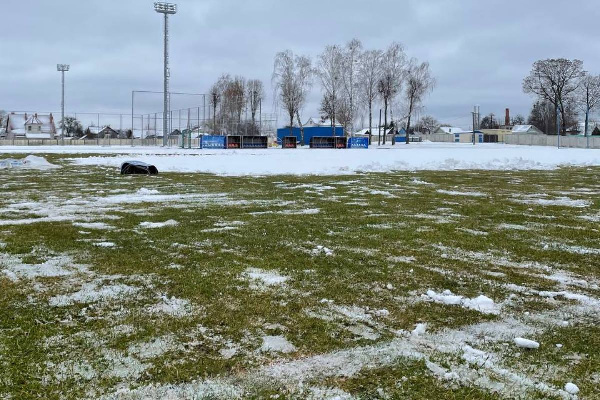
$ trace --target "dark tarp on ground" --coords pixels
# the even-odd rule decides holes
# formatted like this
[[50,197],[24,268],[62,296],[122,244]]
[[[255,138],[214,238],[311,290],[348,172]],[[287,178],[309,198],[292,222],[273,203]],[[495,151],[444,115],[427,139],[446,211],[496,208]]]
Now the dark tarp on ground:
[[121,169],[121,174],[149,175],[159,174],[156,167],[152,165],[138,161],[127,161],[122,164]]

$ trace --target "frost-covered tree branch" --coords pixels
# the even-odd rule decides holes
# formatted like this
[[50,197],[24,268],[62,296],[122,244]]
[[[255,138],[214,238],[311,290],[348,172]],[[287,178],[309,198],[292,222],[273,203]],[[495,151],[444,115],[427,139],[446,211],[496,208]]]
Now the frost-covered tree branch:
[[435,84],[435,79],[432,77],[428,62],[419,63],[413,58],[409,63],[406,74],[406,88],[405,92],[407,109],[407,125],[406,123],[407,138],[406,143],[409,144],[408,136],[410,132],[412,115],[417,108],[420,107],[426,94],[432,90]]
[[[272,80],[276,101],[282,105],[289,117],[289,122],[290,134],[293,134],[294,117],[297,116],[304,105],[309,91],[312,85],[312,80],[313,72],[311,62],[308,57],[294,55],[290,49],[276,54],[275,59]],[[301,144],[305,141],[301,137]]]

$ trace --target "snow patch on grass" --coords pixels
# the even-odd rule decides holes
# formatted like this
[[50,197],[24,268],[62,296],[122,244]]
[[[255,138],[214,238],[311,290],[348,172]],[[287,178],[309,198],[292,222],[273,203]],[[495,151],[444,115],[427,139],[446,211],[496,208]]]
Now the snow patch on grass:
[[166,220],[168,221],[160,222],[141,222],[139,226],[142,228],[151,229],[161,228],[166,227],[171,227],[176,226],[180,223],[174,220]]
[[175,340],[173,336],[163,336],[148,342],[137,343],[129,346],[128,350],[129,354],[135,355],[138,358],[144,360],[155,358],[163,355],[180,347],[176,345]]
[[263,352],[273,352],[290,353],[296,351],[295,346],[288,341],[284,336],[262,336],[262,344],[260,350]]
[[483,295],[471,299],[458,295],[454,295],[450,290],[446,290],[441,293],[437,293],[432,290],[428,290],[426,295],[423,295],[423,298],[432,300],[433,302],[449,305],[458,305],[462,307],[478,311],[485,314],[500,314],[500,307],[491,299]]
[[95,242],[94,245],[98,247],[107,248],[112,248],[116,247],[116,244],[112,242]]
[[79,291],[66,295],[58,295],[49,299],[49,305],[56,307],[62,307],[71,305],[77,303],[82,303],[84,304],[112,300],[124,297],[130,297],[136,293],[140,289],[120,283],[105,285],[102,280],[92,282],[84,283]]
[[289,277],[281,275],[276,271],[270,270],[265,270],[257,268],[249,268],[244,271],[244,276],[251,280],[251,287],[257,289],[261,289],[266,287],[279,286],[285,284]]
[[7,254],[0,254],[0,267],[5,275],[15,282],[18,278],[27,279],[63,277],[70,276],[79,273],[84,273],[88,271],[86,266],[74,263],[71,257],[64,255],[53,257],[46,261],[39,264],[31,264],[23,263],[20,257]]
[[114,227],[110,225],[103,222],[73,222],[73,226],[75,226],[86,229],[106,230],[110,230],[114,229]]
[[545,206],[558,206],[562,207],[583,208],[588,207],[592,204],[590,200],[574,199],[565,196],[553,198],[545,198],[545,195],[541,194],[535,195],[523,196],[520,198],[513,197],[511,200],[518,203],[525,204]]
[[148,307],[148,312],[151,314],[165,314],[170,316],[182,318],[187,316],[191,314],[193,310],[191,303],[187,300],[174,297],[170,297],[166,295],[160,295],[160,303]]
[[444,194],[456,196],[477,197],[485,197],[486,195],[485,193],[474,191],[458,191],[448,190],[438,189],[437,192],[441,194]]

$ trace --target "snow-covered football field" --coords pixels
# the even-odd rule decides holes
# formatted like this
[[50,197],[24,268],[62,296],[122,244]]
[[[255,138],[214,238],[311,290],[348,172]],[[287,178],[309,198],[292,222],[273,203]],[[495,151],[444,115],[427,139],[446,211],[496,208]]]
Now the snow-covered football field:
[[[209,399],[261,398],[366,399],[376,398],[451,399],[537,398],[542,399],[597,398],[600,391],[600,151],[495,145],[423,144],[364,150],[256,150],[222,151],[145,148],[50,147],[0,148],[0,159],[28,157],[25,166],[0,171],[0,398]],[[154,163],[161,173],[157,176],[120,176],[120,162],[133,159]]]

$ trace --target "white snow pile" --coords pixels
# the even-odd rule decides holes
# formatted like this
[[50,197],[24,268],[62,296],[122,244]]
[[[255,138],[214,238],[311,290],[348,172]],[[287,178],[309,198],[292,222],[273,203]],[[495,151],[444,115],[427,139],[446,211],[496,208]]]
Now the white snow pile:
[[449,305],[458,305],[464,308],[475,310],[485,314],[499,314],[500,310],[498,305],[490,298],[483,295],[471,299],[458,295],[454,295],[450,290],[446,290],[441,293],[437,293],[432,290],[428,290],[426,294],[421,296],[424,299],[434,301],[434,302]]
[[538,342],[531,340],[523,338],[518,337],[514,339],[514,341],[515,345],[521,348],[530,349],[538,349],[540,345],[539,344]]
[[177,226],[178,222],[174,220],[168,220],[164,222],[144,222],[140,223],[140,227],[143,228],[150,229],[154,229],[158,228],[167,227]]
[[114,227],[103,222],[74,222],[73,225],[74,226],[86,229],[107,230],[115,229],[114,228]]
[[426,323],[418,323],[420,324],[416,324],[415,329],[411,332],[412,336],[417,337],[422,335],[426,333],[427,325]]
[[296,350],[295,346],[288,341],[285,337],[281,336],[265,336],[262,338],[263,342],[260,350],[263,352],[273,352],[290,353]]
[[45,158],[37,156],[31,155],[21,159],[6,159],[0,160],[0,169],[32,169],[45,170],[57,168],[61,167],[48,162]]
[[116,247],[116,244],[112,242],[98,242],[93,244],[96,245],[94,246],[105,248],[112,248]]
[[140,195],[155,195],[160,194],[158,190],[154,189],[140,188],[136,193]]
[[579,389],[578,386],[571,382],[570,382],[565,385],[565,391],[570,394],[575,395],[579,393]]
[[[488,144],[476,146],[456,143],[420,143],[413,146],[396,146],[383,150],[375,146],[367,150],[353,151],[297,149],[293,151],[282,151],[277,149],[231,150],[140,148],[117,147],[102,149],[95,147],[62,148],[58,146],[37,148],[33,151],[49,153],[102,153],[106,155],[69,159],[75,165],[98,165],[118,168],[123,162],[133,158],[155,165],[160,171],[173,172],[197,172],[233,176],[282,175],[343,175],[361,172],[385,172],[394,171],[482,169],[491,170],[546,170],[566,166],[600,166],[600,153],[594,150],[582,149],[559,149],[543,146],[522,146],[498,144]],[[21,148],[13,147],[0,151],[20,152]],[[26,148],[29,153],[32,148]]]
[[315,255],[320,255],[333,256],[333,250],[321,245],[317,245],[312,251],[312,254]]

